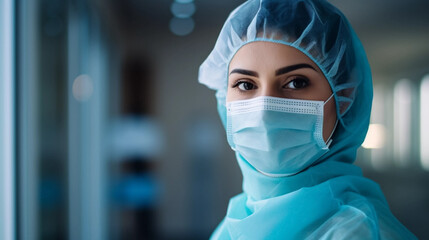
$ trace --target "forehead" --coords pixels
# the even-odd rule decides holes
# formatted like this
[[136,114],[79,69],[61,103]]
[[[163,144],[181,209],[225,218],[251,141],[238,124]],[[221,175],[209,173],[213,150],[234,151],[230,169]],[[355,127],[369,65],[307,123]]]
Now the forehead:
[[301,63],[305,63],[309,64],[315,68],[317,68],[316,64],[307,56],[300,51],[290,46],[285,45],[280,43],[257,41],[246,44],[239,49],[235,54],[231,60],[229,67],[230,71],[233,68],[241,68],[266,69],[277,68]]

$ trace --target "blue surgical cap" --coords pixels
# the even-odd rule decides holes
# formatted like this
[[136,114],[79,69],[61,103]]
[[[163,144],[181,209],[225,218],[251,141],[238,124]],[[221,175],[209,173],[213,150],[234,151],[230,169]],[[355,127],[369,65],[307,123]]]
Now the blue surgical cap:
[[364,49],[349,23],[340,11],[325,0],[248,0],[230,14],[223,27],[213,50],[200,67],[199,82],[216,91],[218,109],[222,122],[226,123],[226,110],[225,106],[229,63],[238,50],[246,44],[258,41],[274,42],[293,47],[305,54],[321,69],[329,83],[334,94],[339,122],[332,139],[330,150],[308,169],[291,176],[274,178],[262,174],[250,165],[240,154],[236,153],[237,160],[243,175],[243,192],[230,200],[226,216],[210,239],[417,239],[392,214],[379,186],[374,182],[362,176],[360,168],[352,164],[356,157],[357,148],[362,144],[368,128],[373,94],[371,72]]
[[[336,143],[340,141],[347,144],[347,146],[341,146],[342,151],[346,147],[351,153],[350,157],[342,158],[342,161],[354,161],[355,157],[352,153],[360,146],[364,139],[368,128],[372,99],[372,79],[370,69],[365,52],[359,40],[347,20],[339,10],[324,0],[252,0],[244,3],[230,14],[221,31],[213,50],[200,67],[199,72],[199,82],[216,91],[219,112],[223,123],[225,124],[226,118],[225,100],[227,88],[229,63],[237,51],[246,44],[257,41],[262,41],[280,43],[296,48],[309,57],[323,72],[331,87],[336,101],[337,114],[340,124],[334,136]],[[326,157],[334,153],[336,149],[332,149]]]

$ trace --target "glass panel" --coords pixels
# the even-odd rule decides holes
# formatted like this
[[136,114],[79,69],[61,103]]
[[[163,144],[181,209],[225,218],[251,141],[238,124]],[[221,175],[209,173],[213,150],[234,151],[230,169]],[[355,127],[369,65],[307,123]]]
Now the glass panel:
[[91,11],[86,1],[76,1],[80,4],[72,5],[69,10],[68,27],[67,66],[68,70],[67,83],[67,102],[68,118],[67,122],[68,150],[67,156],[68,184],[68,215],[69,239],[96,240],[106,239],[106,223],[107,219],[105,215],[106,201],[106,174],[105,137],[107,105],[106,89],[108,72],[106,50],[102,36],[101,28],[96,14]]
[[19,177],[17,189],[19,198],[18,205],[18,239],[23,239],[30,240],[37,239],[39,235],[39,225],[40,221],[38,217],[39,196],[38,192],[39,186],[39,142],[44,141],[39,139],[38,134],[40,121],[38,117],[39,109],[39,75],[40,59],[38,58],[39,46],[38,37],[40,32],[38,12],[38,3],[35,1],[18,1],[17,8],[17,18],[19,19],[17,29],[18,36],[17,41],[17,100],[17,145],[17,170]]
[[14,129],[14,58],[13,48],[14,50],[14,12],[13,1],[7,0],[0,1],[0,239],[11,240],[15,239],[15,231],[14,227],[15,221],[15,204],[14,175],[15,171],[14,161],[14,144],[15,140]]

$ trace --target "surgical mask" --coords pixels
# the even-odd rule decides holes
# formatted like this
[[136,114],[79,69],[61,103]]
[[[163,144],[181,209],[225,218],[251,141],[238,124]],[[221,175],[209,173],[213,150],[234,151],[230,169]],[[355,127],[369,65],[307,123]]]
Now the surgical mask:
[[317,161],[321,156],[327,152],[332,141],[330,139],[334,130],[333,130],[326,144],[323,138],[323,121],[324,105],[332,98],[333,94],[325,101],[301,100],[280,98],[267,96],[262,96],[247,100],[234,101],[227,103],[227,135],[228,141],[232,149],[237,152],[257,170],[267,176],[278,177],[293,175],[305,169]]

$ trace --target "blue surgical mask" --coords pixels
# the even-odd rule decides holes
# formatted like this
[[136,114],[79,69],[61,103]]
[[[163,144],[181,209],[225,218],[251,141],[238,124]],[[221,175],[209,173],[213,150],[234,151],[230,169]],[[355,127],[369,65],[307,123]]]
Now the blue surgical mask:
[[266,96],[262,96],[247,100],[234,101],[227,103],[227,135],[228,141],[232,149],[237,152],[257,170],[267,176],[278,177],[293,175],[305,169],[314,163],[324,154],[329,150],[329,146],[331,142],[330,137],[326,143],[323,138],[323,121],[324,105],[334,96],[332,95],[325,101],[318,101],[289,99]]

